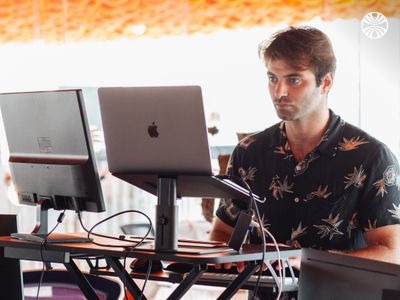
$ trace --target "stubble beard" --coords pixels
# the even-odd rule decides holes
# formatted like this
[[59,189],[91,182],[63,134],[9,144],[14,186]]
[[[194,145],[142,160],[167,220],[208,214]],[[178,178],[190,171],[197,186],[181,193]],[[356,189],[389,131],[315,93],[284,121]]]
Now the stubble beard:
[[[274,99],[273,102],[276,113],[279,118],[284,121],[291,121],[295,119],[297,114],[297,110],[295,106],[293,106],[292,101],[288,100],[286,97],[282,97],[279,99]],[[280,109],[275,105],[280,103],[286,103],[291,105],[285,109]]]

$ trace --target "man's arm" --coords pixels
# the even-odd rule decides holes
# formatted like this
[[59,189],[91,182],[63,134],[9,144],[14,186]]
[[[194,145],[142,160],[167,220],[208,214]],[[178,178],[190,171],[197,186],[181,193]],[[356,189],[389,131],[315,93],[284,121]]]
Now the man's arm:
[[[339,253],[362,258],[377,260],[391,263],[400,264],[400,224],[393,225],[389,225],[377,228],[364,233],[364,237],[367,243],[367,247],[360,249],[345,252],[338,250],[330,250],[330,252]],[[301,266],[301,256],[289,257],[288,261],[294,269],[300,270]]]
[[209,239],[213,241],[228,242],[233,231],[233,227],[229,226],[216,216],[213,221],[212,227],[210,232]]
[[[223,242],[228,243],[229,240],[234,228],[228,225],[216,216],[215,216],[209,236],[210,240]],[[238,271],[239,272],[243,271],[245,265],[244,262],[236,262],[236,266]],[[225,269],[229,269],[232,267],[232,263],[226,263],[223,265]],[[216,264],[215,266],[216,270],[221,268],[221,264]]]
[[364,237],[367,243],[367,247],[365,248],[347,252],[348,255],[377,260],[393,263],[400,264],[400,224],[396,224],[394,225],[389,225],[381,227],[368,231],[364,233]]

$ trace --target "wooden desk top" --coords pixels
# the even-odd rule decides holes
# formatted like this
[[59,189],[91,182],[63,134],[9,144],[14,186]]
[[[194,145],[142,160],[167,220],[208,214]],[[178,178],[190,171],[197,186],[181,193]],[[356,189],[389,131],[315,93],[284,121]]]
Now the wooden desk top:
[[[162,260],[198,264],[208,264],[261,260],[263,255],[260,249],[260,245],[245,245],[240,252],[224,247],[215,247],[215,245],[209,248],[185,247],[180,247],[177,253],[171,252],[164,252],[154,251],[152,244],[145,244],[136,249],[129,249],[122,246],[114,248],[110,247],[99,246],[92,243],[73,243],[57,244],[49,243],[43,246],[43,251],[49,251],[65,253],[69,253],[73,255],[101,256],[116,257],[121,257],[144,258],[155,260]],[[8,236],[0,236],[0,247],[16,248],[20,249],[35,250],[39,251],[41,247],[41,243],[30,242],[14,239]],[[132,246],[132,243],[120,242],[98,237],[94,237],[94,241],[105,244]],[[281,248],[280,253],[282,258],[290,256],[300,255],[301,249],[285,248]],[[268,247],[267,251],[264,258],[266,261],[277,258],[275,247]],[[209,250],[212,253],[205,253]]]

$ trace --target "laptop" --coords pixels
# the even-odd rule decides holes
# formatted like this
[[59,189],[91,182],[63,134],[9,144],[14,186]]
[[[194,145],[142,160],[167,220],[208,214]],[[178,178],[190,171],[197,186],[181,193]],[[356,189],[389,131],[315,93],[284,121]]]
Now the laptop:
[[248,199],[249,195],[248,191],[237,182],[213,175],[212,171],[210,154],[201,88],[197,86],[152,86],[150,87],[102,87],[98,89],[98,94],[106,147],[106,153],[110,172],[115,176],[153,194],[157,195],[157,177],[171,177],[177,179],[177,197],[210,197],[244,199]]

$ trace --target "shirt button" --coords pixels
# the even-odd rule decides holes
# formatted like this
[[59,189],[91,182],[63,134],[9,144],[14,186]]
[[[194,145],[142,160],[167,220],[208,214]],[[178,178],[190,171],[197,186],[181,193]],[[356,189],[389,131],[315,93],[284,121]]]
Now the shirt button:
[[297,203],[301,200],[297,197],[295,199],[294,197],[294,202]]
[[300,169],[301,171],[301,166],[299,165],[298,165],[294,168],[299,171]]

